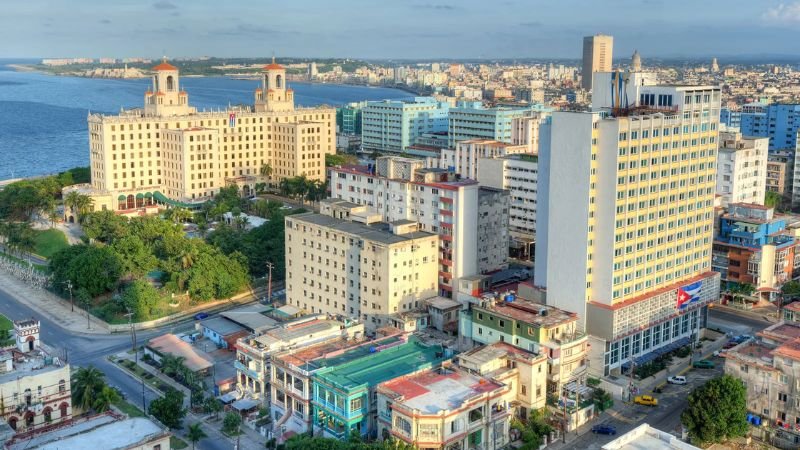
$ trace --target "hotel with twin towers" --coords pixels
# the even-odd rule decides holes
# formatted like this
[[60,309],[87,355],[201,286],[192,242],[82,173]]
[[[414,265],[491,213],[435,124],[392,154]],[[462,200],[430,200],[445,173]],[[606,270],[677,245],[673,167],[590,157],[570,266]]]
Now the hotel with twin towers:
[[312,180],[325,180],[325,155],[335,153],[335,109],[326,107],[295,108],[293,90],[287,87],[285,67],[275,62],[274,56],[272,62],[263,68],[260,86],[254,91],[254,105],[235,106],[213,111],[199,111],[190,105],[188,93],[181,88],[179,69],[165,60],[153,68],[152,86],[144,92],[143,107],[125,110],[118,115],[89,114],[88,120],[91,172],[91,184],[72,187],[93,198],[95,210],[109,210],[132,213],[161,204],[190,207],[199,205],[215,195],[224,186],[237,185],[244,195],[252,193],[258,183],[277,184],[284,179],[303,175]]

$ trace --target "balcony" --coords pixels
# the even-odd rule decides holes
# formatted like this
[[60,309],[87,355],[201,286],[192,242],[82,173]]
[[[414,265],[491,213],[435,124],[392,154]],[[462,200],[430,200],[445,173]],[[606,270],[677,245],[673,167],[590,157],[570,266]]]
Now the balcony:
[[234,367],[240,372],[246,374],[248,377],[262,381],[264,381],[264,375],[249,368],[249,367],[237,360],[234,363]]

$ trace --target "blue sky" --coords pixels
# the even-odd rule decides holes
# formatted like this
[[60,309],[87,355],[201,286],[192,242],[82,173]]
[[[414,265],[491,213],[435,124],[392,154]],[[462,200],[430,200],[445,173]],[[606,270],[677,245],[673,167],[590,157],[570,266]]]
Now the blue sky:
[[643,56],[676,57],[773,54],[800,55],[800,1],[790,0],[399,0],[294,0],[281,2],[264,0],[6,0],[0,2],[0,57],[131,56],[267,56],[271,54],[306,57],[407,58],[493,58],[536,57],[580,58],[581,36],[598,33],[612,34],[615,38],[615,56],[628,56],[637,47]]

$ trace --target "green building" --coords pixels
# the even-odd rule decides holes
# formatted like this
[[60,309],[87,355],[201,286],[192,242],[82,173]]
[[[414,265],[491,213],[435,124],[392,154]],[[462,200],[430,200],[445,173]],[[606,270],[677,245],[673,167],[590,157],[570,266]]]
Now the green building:
[[366,104],[366,102],[360,102],[358,103],[351,103],[346,106],[340,107],[336,109],[336,123],[340,134],[349,135],[360,135],[362,130],[362,109]]
[[404,342],[369,348],[369,354],[361,358],[323,368],[315,372],[312,379],[313,430],[322,430],[324,436],[335,438],[346,438],[352,433],[357,433],[362,436],[374,437],[376,432],[376,413],[371,401],[375,394],[375,389],[379,383],[422,370],[438,366],[452,355],[451,350],[446,350],[440,345],[428,345],[419,341],[414,335]]

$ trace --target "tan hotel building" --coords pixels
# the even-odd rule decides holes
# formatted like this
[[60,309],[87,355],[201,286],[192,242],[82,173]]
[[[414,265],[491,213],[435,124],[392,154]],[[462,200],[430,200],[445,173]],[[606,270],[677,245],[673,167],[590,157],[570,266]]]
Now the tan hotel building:
[[[325,180],[325,155],[335,153],[335,110],[331,108],[295,108],[293,90],[286,87],[286,76],[284,67],[274,62],[265,66],[260,87],[254,92],[254,105],[233,106],[223,110],[201,112],[189,105],[187,92],[181,89],[178,69],[165,61],[154,67],[152,87],[144,93],[144,107],[122,111],[119,115],[90,114],[88,120],[90,137],[91,187],[85,186],[79,189],[95,198],[95,209],[127,211],[158,203],[189,205],[202,202],[211,197],[223,186],[235,184],[246,194],[252,192],[258,182],[278,183],[282,179],[303,175],[313,180]],[[271,177],[261,176],[261,169],[266,164],[272,168]]]

